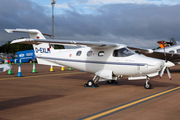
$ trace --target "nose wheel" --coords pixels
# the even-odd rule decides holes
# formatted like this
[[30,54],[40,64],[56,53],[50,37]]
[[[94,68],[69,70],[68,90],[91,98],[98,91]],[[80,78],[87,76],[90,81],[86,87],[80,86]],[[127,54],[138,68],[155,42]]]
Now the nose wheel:
[[151,85],[152,87],[151,83],[149,83],[150,78],[147,76],[146,81],[145,85],[144,83],[144,88],[147,89],[151,89]]
[[151,83],[147,82],[149,83],[145,83],[144,86],[145,89],[151,89]]

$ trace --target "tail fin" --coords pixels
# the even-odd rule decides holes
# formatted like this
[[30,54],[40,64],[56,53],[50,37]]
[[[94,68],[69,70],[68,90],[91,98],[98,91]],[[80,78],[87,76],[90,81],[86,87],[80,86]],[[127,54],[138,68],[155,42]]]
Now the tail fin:
[[[56,64],[50,61],[46,61],[42,59],[40,59],[41,56],[46,54],[47,55],[53,53],[55,51],[53,47],[49,44],[47,43],[43,43],[36,45],[38,44],[29,43],[32,44],[34,49],[35,55],[39,64],[51,65],[58,66],[62,66],[58,64]],[[30,38],[35,39],[46,39],[40,31],[36,29],[4,29],[9,33],[17,32],[22,33],[28,33],[30,37]],[[23,43],[22,41],[21,43]]]
[[170,41],[172,44],[173,45],[177,45],[177,43],[175,39],[173,38],[171,38]]

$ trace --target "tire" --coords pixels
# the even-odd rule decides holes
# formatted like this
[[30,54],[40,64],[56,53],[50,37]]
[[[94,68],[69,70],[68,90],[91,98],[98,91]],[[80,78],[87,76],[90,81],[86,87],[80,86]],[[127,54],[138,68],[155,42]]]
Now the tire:
[[87,83],[88,86],[91,87],[94,85],[94,81],[93,80],[89,80]]
[[32,60],[29,60],[29,63],[32,63]]
[[148,81],[147,86],[145,82],[144,87],[146,89],[151,89],[151,85],[152,86]]
[[116,81],[114,80],[110,80],[106,82],[109,84],[112,84]]

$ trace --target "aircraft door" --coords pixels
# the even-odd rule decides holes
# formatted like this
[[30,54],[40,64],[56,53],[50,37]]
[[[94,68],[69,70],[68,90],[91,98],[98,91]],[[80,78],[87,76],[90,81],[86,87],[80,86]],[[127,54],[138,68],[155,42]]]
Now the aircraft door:
[[137,74],[140,74],[140,64],[137,64],[137,70],[136,68]]

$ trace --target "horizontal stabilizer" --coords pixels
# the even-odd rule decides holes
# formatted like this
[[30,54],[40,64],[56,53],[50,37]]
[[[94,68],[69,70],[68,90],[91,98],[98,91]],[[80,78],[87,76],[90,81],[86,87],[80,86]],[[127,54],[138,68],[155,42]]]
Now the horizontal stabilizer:
[[37,34],[39,32],[35,31],[26,29],[4,29],[9,33],[18,32],[22,33],[26,33]]
[[28,33],[30,37],[30,38],[37,39],[46,39],[40,31],[36,29],[4,29],[9,33],[17,32],[22,33]]

